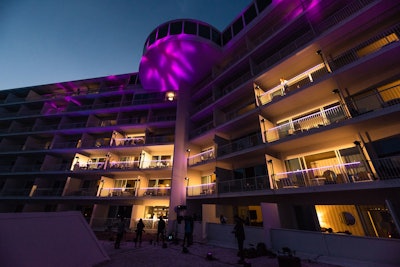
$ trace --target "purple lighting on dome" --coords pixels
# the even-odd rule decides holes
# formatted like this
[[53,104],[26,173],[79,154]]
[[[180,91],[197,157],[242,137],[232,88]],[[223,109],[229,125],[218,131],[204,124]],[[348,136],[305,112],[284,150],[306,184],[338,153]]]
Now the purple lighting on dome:
[[115,80],[116,78],[116,76],[115,75],[111,75],[106,78],[108,80]]
[[185,34],[180,34],[158,40],[148,48],[142,58],[139,69],[139,74],[143,87],[149,89],[157,89],[161,91],[179,90],[183,87],[187,87],[203,78],[208,73],[209,69],[220,57],[221,49],[213,44],[207,43],[204,39]]

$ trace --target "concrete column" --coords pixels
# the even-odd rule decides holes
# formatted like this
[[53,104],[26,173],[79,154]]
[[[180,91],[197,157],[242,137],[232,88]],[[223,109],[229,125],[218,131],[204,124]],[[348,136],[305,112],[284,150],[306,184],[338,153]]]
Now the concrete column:
[[279,217],[279,213],[277,204],[273,203],[261,203],[262,216],[263,218],[264,236],[266,237],[265,242],[266,246],[270,248],[272,247],[271,232],[271,228],[280,228],[281,226]]
[[[187,177],[187,158],[188,128],[189,114],[188,109],[190,101],[189,99],[190,95],[190,90],[187,88],[181,88],[177,97],[177,109],[175,131],[175,140],[172,175],[171,192],[169,208],[168,225],[168,232],[174,232],[174,222],[177,218],[176,206],[180,205],[186,205],[186,182],[185,177]],[[188,210],[188,215],[191,213]]]

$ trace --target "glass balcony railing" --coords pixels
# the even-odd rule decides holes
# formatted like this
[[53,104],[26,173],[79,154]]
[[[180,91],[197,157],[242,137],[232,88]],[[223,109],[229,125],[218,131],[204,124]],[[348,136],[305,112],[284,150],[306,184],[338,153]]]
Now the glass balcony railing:
[[377,180],[383,180],[400,179],[400,156],[392,157],[369,160],[364,162],[359,161],[315,168],[277,173],[271,176],[271,188],[277,189],[284,188],[292,188],[338,184],[365,182],[371,182]]
[[100,188],[98,196],[101,197],[133,197],[137,196],[138,188],[134,187],[116,187],[112,188]]
[[295,89],[300,87],[300,83],[303,86],[308,83],[312,83],[316,78],[320,76],[321,71],[325,70],[324,73],[328,72],[324,63],[321,63],[307,70],[288,80],[287,83],[288,89],[284,89],[282,85],[278,85],[273,88],[268,90],[264,92],[260,92],[263,90],[259,87],[256,87],[257,101],[258,106],[264,105],[272,101],[276,97],[284,96],[286,94],[286,90],[290,90]]
[[216,183],[208,183],[206,184],[194,185],[186,187],[187,196],[198,196],[211,195],[216,194]]
[[312,168],[301,170],[291,171],[279,173],[272,175],[271,188],[292,188],[314,186],[333,184],[346,183],[364,181],[372,181],[373,177],[365,165],[360,162],[352,162],[348,163],[328,166],[324,166],[316,168]]
[[251,135],[231,142],[231,143],[224,145],[222,145],[218,146],[218,150],[217,153],[219,157],[222,156],[240,151],[263,144],[261,133],[258,133]]
[[243,192],[261,190],[269,189],[268,180],[268,176],[258,176],[254,177],[251,177],[247,178],[230,180],[228,181],[218,182],[217,187],[218,185],[218,192],[219,194],[228,193]]
[[215,159],[215,154],[214,149],[211,149],[189,157],[188,160],[188,164],[189,166],[207,162],[211,160]]
[[340,104],[335,106],[306,116],[280,125],[276,127],[271,128],[265,131],[264,136],[266,141],[270,142],[278,140],[281,138],[301,132],[307,131],[311,129],[326,126],[332,123],[340,121],[348,118],[344,109]]
[[143,187],[138,189],[138,196],[170,196],[171,192],[171,187],[169,186],[160,186],[156,187]]
[[36,185],[32,190],[30,194],[30,196],[35,197],[42,196],[46,197],[51,196],[61,196],[63,192],[63,188],[36,188]]
[[172,160],[151,160],[145,161],[147,160],[141,161],[137,160],[129,161],[112,161],[110,162],[105,161],[97,162],[88,162],[84,164],[80,163],[72,168],[74,171],[99,170],[124,170],[147,169],[168,168],[172,166]]

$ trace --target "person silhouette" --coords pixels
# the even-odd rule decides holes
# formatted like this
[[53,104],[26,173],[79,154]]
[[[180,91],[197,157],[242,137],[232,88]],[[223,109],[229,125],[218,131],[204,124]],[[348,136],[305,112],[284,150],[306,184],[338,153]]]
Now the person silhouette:
[[165,229],[166,225],[165,221],[164,221],[162,216],[160,216],[159,219],[157,229],[156,243],[158,244],[160,236],[161,237],[161,241],[163,242],[164,245],[165,239]]
[[142,219],[141,218],[137,224],[136,235],[135,242],[135,246],[136,248],[138,243],[139,243],[139,247],[141,247],[142,239],[142,235],[144,231],[145,233],[144,227],[145,229],[145,226]]
[[238,243],[239,256],[240,258],[238,262],[239,263],[241,264],[245,262],[244,259],[244,255],[243,246],[245,238],[244,223],[242,219],[237,215],[234,216],[235,225],[233,230],[232,233],[234,233]]
[[119,249],[120,247],[120,243],[122,239],[125,232],[125,224],[124,219],[125,218],[121,217],[117,227],[117,233],[115,242],[114,247],[115,249]]

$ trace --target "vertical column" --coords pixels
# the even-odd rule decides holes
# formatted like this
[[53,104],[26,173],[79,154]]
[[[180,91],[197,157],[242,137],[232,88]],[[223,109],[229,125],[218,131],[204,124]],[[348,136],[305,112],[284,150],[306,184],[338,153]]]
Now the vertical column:
[[177,215],[177,211],[176,207],[179,205],[186,205],[186,182],[185,177],[187,177],[187,156],[188,130],[189,114],[188,109],[190,101],[190,92],[189,88],[185,87],[180,89],[177,99],[177,103],[175,133],[174,153],[172,175],[171,190],[168,220],[169,220],[168,227],[168,232],[176,232],[177,227],[176,223]]

